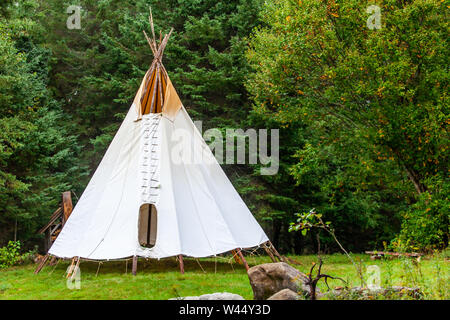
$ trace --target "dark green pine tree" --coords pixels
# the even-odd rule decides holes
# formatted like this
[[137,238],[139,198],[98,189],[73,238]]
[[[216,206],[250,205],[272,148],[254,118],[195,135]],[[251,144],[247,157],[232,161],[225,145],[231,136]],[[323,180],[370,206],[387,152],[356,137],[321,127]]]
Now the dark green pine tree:
[[51,51],[42,46],[42,29],[28,18],[28,14],[33,7],[32,2],[21,2],[16,6],[3,7],[9,17],[0,21],[0,104],[0,245],[14,238],[24,241],[36,238],[36,230],[45,222],[60,200],[60,192],[74,188],[82,170],[76,164],[75,156],[79,151],[75,136],[68,131],[64,124],[71,121],[70,115],[64,114],[59,103],[52,97],[52,93],[47,89],[49,66]]

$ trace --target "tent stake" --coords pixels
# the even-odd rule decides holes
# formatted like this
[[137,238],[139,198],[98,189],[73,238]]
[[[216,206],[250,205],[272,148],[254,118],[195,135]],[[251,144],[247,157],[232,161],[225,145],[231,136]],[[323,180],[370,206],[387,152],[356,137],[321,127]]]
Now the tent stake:
[[41,271],[47,261],[49,257],[49,254],[46,254],[42,259],[40,263],[34,273],[37,274]]
[[71,281],[74,280],[74,279],[76,275],[79,271],[79,266],[81,259],[80,257],[77,257],[77,261],[72,273],[71,277]]
[[237,251],[239,256],[243,262],[245,267],[248,272],[249,268],[248,264],[243,255],[240,249],[238,248],[235,250]]
[[98,270],[97,268],[96,276],[97,278],[100,268],[100,267],[102,263],[101,260],[98,265]]
[[71,264],[68,269],[67,272],[66,278],[68,279],[71,275],[73,270],[76,259],[76,257],[73,257],[71,263]]
[[133,256],[132,269],[132,275],[135,276],[137,271],[137,256]]
[[181,274],[184,274],[184,264],[182,255],[181,254],[177,257],[179,258],[180,266],[180,270]]

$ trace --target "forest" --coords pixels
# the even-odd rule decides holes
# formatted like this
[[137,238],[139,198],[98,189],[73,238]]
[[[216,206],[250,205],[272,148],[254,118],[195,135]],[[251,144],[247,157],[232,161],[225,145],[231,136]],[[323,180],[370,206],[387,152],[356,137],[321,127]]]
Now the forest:
[[[222,164],[223,169],[276,248],[286,254],[310,254],[316,252],[319,238],[322,251],[329,253],[341,250],[329,233],[313,229],[304,235],[291,230],[300,215],[314,210],[333,226],[336,236],[348,251],[380,250],[426,252],[447,248],[449,233],[449,71],[448,2],[435,0],[377,0],[372,3],[381,9],[379,26],[369,27],[371,17],[366,0],[227,0],[134,0],[7,0],[0,3],[0,248],[12,240],[19,240],[24,248],[31,250],[37,245],[42,252],[43,237],[36,233],[47,221],[61,200],[61,193],[69,190],[80,197],[120,125],[153,58],[142,30],[149,30],[148,14],[151,7],[157,35],[174,29],[164,54],[164,65],[183,103],[193,120],[202,120],[204,129],[216,128],[223,132],[233,128],[279,129],[279,169],[276,175],[260,175],[260,164]],[[69,28],[70,6],[81,6],[80,28]]]

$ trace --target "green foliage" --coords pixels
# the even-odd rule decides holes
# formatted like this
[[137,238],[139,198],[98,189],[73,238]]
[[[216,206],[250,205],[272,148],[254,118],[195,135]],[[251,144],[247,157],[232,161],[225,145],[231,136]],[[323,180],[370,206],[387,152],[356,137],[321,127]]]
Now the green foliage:
[[71,135],[61,123],[70,119],[61,112],[60,104],[54,99],[47,87],[50,55],[50,50],[41,45],[42,31],[38,25],[27,17],[26,11],[36,9],[36,5],[29,1],[22,1],[8,11],[10,19],[0,21],[0,177],[0,243],[5,243],[15,234],[24,241],[35,238],[35,232],[51,213],[51,209],[57,206],[61,192],[72,188],[71,180],[76,183],[81,170],[75,163],[73,157],[78,150],[75,136]]
[[402,251],[430,251],[434,249],[441,249],[446,247],[449,238],[450,214],[449,200],[448,196],[450,192],[450,185],[448,182],[443,184],[444,190],[432,190],[435,192],[426,192],[420,195],[419,200],[408,208],[403,214],[403,219],[401,232],[392,243],[395,249]]
[[0,269],[3,268],[9,267],[15,265],[20,259],[20,252],[21,246],[20,241],[9,241],[7,245],[3,247],[0,248]]
[[[284,160],[301,193],[294,198],[303,206],[317,207],[327,220],[333,221],[339,238],[352,250],[369,245],[380,246],[381,242],[392,239],[400,228],[402,213],[425,192],[435,187],[429,182],[438,183],[437,192],[442,192],[443,184],[448,178],[448,73],[442,66],[448,65],[448,22],[445,16],[448,9],[443,2],[430,0],[405,2],[385,1],[380,5],[382,12],[382,29],[370,31],[366,26],[366,4],[359,1],[310,1],[274,0],[266,3],[261,13],[261,19],[266,24],[255,31],[247,57],[255,72],[250,77],[246,87],[254,98],[254,113],[269,123],[277,122],[282,128],[291,128],[282,139],[284,143],[292,142],[290,154],[294,161]],[[438,218],[445,226],[427,229],[442,239],[442,229],[448,230],[448,222]],[[448,198],[436,195],[444,206],[448,207]]]
[[0,269],[22,264],[32,263],[36,252],[36,247],[35,250],[24,252],[26,253],[21,253],[22,245],[20,241],[9,241],[6,246],[0,248]]
[[307,232],[313,228],[320,228],[327,229],[332,231],[333,230],[331,226],[331,221],[323,222],[322,218],[322,214],[316,213],[313,209],[306,213],[297,213],[296,216],[298,217],[295,223],[291,222],[289,229],[289,231],[301,231],[302,235],[306,236]]

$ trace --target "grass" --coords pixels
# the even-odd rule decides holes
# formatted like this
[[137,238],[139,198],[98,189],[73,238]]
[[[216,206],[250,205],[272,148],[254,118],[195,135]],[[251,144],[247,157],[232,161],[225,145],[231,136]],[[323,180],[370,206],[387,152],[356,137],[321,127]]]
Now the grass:
[[[223,257],[217,259],[217,263],[212,259],[200,259],[205,274],[194,259],[185,258],[185,275],[180,274],[177,261],[173,258],[159,260],[139,260],[137,276],[131,276],[131,262],[106,262],[101,265],[97,276],[98,263],[82,261],[80,265],[81,273],[81,290],[71,290],[67,288],[65,274],[70,261],[61,261],[55,266],[47,266],[38,275],[34,275],[35,265],[18,266],[0,270],[0,299],[159,299],[163,300],[179,296],[189,296],[217,292],[229,292],[241,295],[246,299],[252,299],[253,295],[245,269],[242,265],[231,264]],[[416,264],[410,259],[380,260],[373,261],[366,255],[353,255],[354,259],[361,262],[363,269],[370,265],[378,265],[381,271],[381,286],[395,285],[415,287],[419,286],[425,295],[424,299],[449,299],[449,263],[445,253],[426,257]],[[323,256],[324,260],[323,273],[344,278],[352,286],[360,285],[356,270],[345,255],[338,254]],[[313,262],[317,262],[317,257],[313,255],[289,256],[302,264],[294,267],[307,274]],[[271,261],[267,256],[248,256],[247,260],[250,266]],[[343,285],[338,281],[330,281],[330,287]],[[326,292],[322,282],[318,288]]]

